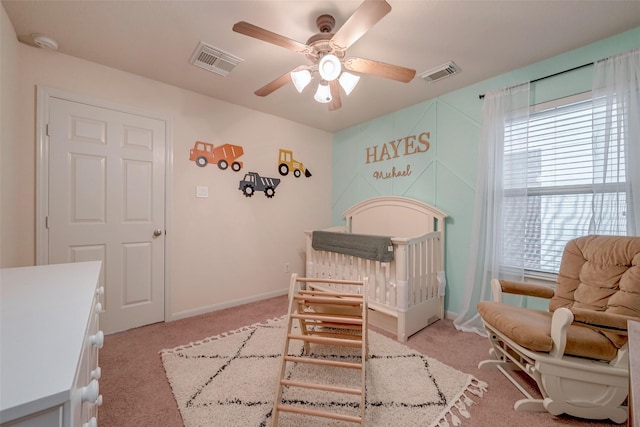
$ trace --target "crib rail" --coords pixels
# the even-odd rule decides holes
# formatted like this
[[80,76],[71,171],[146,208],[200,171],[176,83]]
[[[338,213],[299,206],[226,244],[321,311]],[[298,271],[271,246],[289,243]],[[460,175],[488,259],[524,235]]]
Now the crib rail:
[[[312,231],[307,231],[307,277],[347,280],[359,280],[368,277],[369,306],[393,314],[399,311],[406,311],[414,306],[439,297],[438,272],[442,270],[442,244],[440,232],[431,232],[415,238],[392,238],[395,259],[391,262],[380,262],[343,254],[313,249],[311,245]],[[335,286],[342,292],[352,292],[349,288],[342,289],[339,285]],[[344,231],[335,228],[334,231]]]

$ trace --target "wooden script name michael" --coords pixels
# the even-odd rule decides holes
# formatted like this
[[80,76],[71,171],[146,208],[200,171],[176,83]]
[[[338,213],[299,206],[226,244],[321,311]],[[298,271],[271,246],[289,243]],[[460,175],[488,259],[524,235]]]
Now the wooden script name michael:
[[[424,132],[416,136],[416,135],[406,136],[383,144],[366,148],[366,164],[374,163],[425,152],[429,150],[430,146],[429,140],[430,136],[430,132]],[[374,179],[384,179],[408,176],[411,175],[411,165],[408,163],[404,169],[397,169],[394,165],[391,170],[385,171],[378,170],[373,173]]]

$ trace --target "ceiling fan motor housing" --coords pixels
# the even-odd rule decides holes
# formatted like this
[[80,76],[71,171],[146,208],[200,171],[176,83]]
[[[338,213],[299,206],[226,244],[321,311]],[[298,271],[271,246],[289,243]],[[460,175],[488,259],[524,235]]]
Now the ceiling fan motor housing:
[[324,14],[319,16],[316,20],[316,24],[318,29],[321,33],[331,33],[335,25],[335,20],[333,16],[326,14]]
[[341,49],[335,49],[330,42],[334,35],[332,31],[335,26],[335,20],[333,16],[326,14],[318,16],[316,23],[319,33],[313,35],[307,40],[306,44],[312,48],[312,52],[305,55],[313,64],[317,64],[326,54],[332,54],[341,59],[345,57],[345,51]]

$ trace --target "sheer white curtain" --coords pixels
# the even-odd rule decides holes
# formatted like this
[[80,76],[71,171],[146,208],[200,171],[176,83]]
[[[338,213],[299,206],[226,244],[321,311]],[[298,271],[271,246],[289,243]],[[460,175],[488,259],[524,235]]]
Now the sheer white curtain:
[[[529,83],[509,88],[490,92],[485,95],[483,107],[482,132],[478,159],[476,196],[473,223],[464,288],[464,303],[461,314],[453,321],[457,329],[485,335],[476,307],[478,301],[491,299],[490,281],[495,278],[522,281],[524,272],[527,208],[534,207],[527,199],[527,172],[536,162],[529,148],[529,110],[530,92]],[[640,48],[634,50],[596,62],[594,67],[591,132],[593,171],[592,201],[588,233],[612,234],[611,230],[626,230],[627,235],[640,235]],[[505,139],[509,140],[509,149],[505,148]],[[508,170],[513,172],[505,174],[505,164]]]
[[[527,83],[513,87],[489,92],[485,94],[483,105],[482,130],[478,159],[476,196],[474,206],[474,217],[465,280],[463,312],[453,321],[457,329],[484,335],[484,329],[476,309],[477,302],[491,298],[490,281],[494,278],[507,278],[511,280],[522,280],[524,268],[514,268],[508,272],[500,273],[499,268],[503,246],[509,250],[511,258],[524,259],[524,227],[527,203],[518,203],[525,208],[511,209],[506,215],[503,201],[504,187],[503,165],[505,161],[521,162],[523,167],[516,168],[519,176],[508,177],[508,181],[519,182],[522,197],[526,197],[526,185],[527,157],[526,153],[527,127],[530,103],[530,85]],[[511,132],[524,143],[525,155],[513,155],[506,159],[504,152],[505,134]],[[503,243],[502,229],[501,225],[508,214],[510,227],[522,230],[522,238]]]
[[[638,235],[640,226],[640,48],[634,50],[596,62],[594,66],[593,91],[594,106],[593,111],[593,126],[594,192],[592,217],[589,228],[590,233],[607,234],[607,220],[614,219],[626,222],[627,235]],[[627,202],[620,203],[616,200],[611,200],[613,194],[623,194]],[[626,209],[626,212],[610,212],[614,209]]]

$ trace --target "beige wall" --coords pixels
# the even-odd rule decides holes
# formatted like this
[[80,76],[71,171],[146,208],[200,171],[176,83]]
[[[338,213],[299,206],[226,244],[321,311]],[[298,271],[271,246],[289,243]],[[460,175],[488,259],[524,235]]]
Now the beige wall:
[[[331,205],[331,134],[154,81],[58,53],[17,43],[17,54],[2,54],[3,61],[18,56],[20,73],[14,78],[18,91],[7,103],[15,110],[14,141],[5,142],[3,133],[2,204],[13,204],[16,198],[21,210],[3,208],[2,266],[31,265],[35,263],[35,135],[36,89],[38,85],[67,91],[78,95],[145,110],[170,120],[172,129],[173,159],[171,187],[173,202],[169,208],[172,221],[168,230],[172,249],[168,258],[171,274],[171,312],[174,317],[182,317],[279,293],[287,287],[289,274],[284,274],[284,264],[289,263],[292,272],[304,273],[304,229],[330,225]],[[278,177],[276,162],[279,148],[292,149],[296,159],[303,161],[313,174],[311,178],[284,177],[273,199],[267,199],[261,192],[247,199],[237,188],[244,171],[255,171],[268,176]],[[187,158],[195,140],[242,145],[245,151],[243,172],[222,171],[214,166],[200,168]],[[196,185],[209,186],[209,199],[195,199]],[[224,78],[211,74],[211,84],[224,84]],[[6,37],[3,24],[3,45]]]
[[[17,112],[15,107],[18,97],[17,87],[18,71],[18,43],[15,32],[3,7],[0,7],[0,196],[0,266],[23,265],[29,258],[31,254],[29,245],[24,243],[14,224],[20,220],[20,211],[23,206],[24,198],[20,197],[21,183],[12,181],[17,171],[14,159],[20,155],[21,148],[16,142],[16,124]],[[29,230],[27,234],[33,238],[33,230]]]

